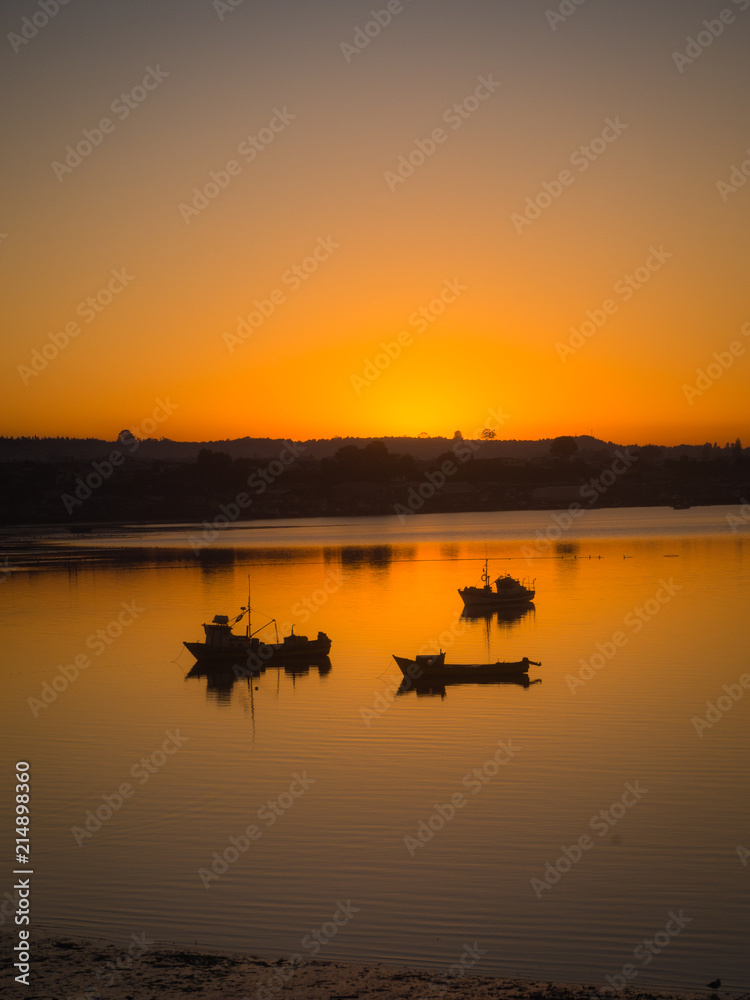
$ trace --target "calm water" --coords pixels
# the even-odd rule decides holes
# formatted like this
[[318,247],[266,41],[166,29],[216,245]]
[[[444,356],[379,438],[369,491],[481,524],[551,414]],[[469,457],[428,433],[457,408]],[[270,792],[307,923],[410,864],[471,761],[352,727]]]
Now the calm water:
[[[532,551],[535,532],[551,525],[549,512],[415,517],[404,525],[389,518],[290,522],[236,528],[196,557],[181,531],[155,529],[137,537],[57,547],[54,560],[14,574],[0,586],[4,614],[3,759],[30,761],[33,774],[34,918],[56,929],[123,939],[133,934],[277,956],[310,952],[302,942],[349,900],[358,911],[321,950],[319,958],[391,960],[445,969],[475,940],[486,954],[473,971],[589,981],[599,986],[630,962],[639,974],[633,983],[699,987],[719,975],[729,988],[747,988],[748,876],[736,848],[750,845],[750,804],[747,774],[749,692],[699,737],[692,721],[749,670],[747,627],[750,531],[730,532],[725,515],[735,509],[591,511],[548,552]],[[189,675],[193,660],[180,643],[201,637],[200,622],[243,605],[250,573],[255,628],[272,616],[308,635],[324,630],[334,639],[330,670],[293,674],[272,667],[250,684]],[[397,671],[390,654],[411,655],[435,641],[455,661],[532,658],[534,685],[449,686],[444,693],[391,695]],[[486,548],[495,571],[536,578],[536,607],[515,621],[462,619],[457,587],[478,582]],[[72,830],[126,781],[136,790],[95,834],[76,843]],[[198,874],[253,823],[261,836],[206,889]],[[80,653],[92,664],[35,717],[29,704]],[[465,803],[432,839],[410,852],[404,839],[459,793]],[[549,889],[531,883],[585,834],[593,844]],[[500,739],[516,750],[483,784],[470,775],[494,755]],[[617,653],[571,692],[572,680],[599,645]],[[124,601],[137,616],[102,647],[94,634],[116,620]],[[160,752],[169,730],[185,740],[175,754]],[[688,919],[678,934],[664,933],[672,910]],[[600,812],[622,801],[628,783],[640,792],[602,820]],[[633,951],[661,931],[659,954]],[[307,789],[296,797],[288,792],[296,774],[306,778]],[[0,792],[9,802],[11,774],[4,767]]]

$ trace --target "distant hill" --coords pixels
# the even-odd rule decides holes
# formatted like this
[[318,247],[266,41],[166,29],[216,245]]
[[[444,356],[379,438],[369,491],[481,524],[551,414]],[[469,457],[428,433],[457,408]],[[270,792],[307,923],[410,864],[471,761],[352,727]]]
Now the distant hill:
[[[145,439],[132,451],[112,441],[90,438],[1,437],[0,442],[0,462],[35,462],[101,459],[117,448],[145,461],[194,462],[202,449],[224,452],[232,458],[269,459],[276,457],[285,446],[285,439],[256,438],[246,437],[238,439],[197,442],[181,442],[168,439]],[[296,443],[305,446],[301,457],[316,460],[331,457],[341,448],[348,445],[362,447],[376,440],[383,441],[391,453],[411,455],[422,461],[431,459],[449,450],[454,442],[446,437],[384,437],[373,438],[348,438],[317,439]],[[500,440],[479,442],[483,459],[505,458],[526,461],[548,457],[552,438],[537,440]],[[576,437],[579,453],[584,456],[611,452],[626,445],[584,435]],[[696,458],[705,446],[701,445],[664,446],[664,455],[674,457],[683,453]]]

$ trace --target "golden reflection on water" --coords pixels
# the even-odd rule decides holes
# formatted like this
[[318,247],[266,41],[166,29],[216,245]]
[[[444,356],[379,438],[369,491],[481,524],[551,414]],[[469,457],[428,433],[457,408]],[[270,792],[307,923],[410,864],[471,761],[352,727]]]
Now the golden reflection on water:
[[[746,627],[747,542],[727,535],[579,538],[526,561],[519,542],[477,537],[372,544],[369,527],[358,544],[336,545],[334,528],[320,544],[211,548],[198,558],[189,550],[124,548],[117,557],[13,575],[0,596],[7,605],[3,725],[9,755],[32,762],[38,921],[75,931],[126,935],[144,930],[162,938],[286,955],[344,899],[356,900],[362,911],[321,956],[438,963],[476,938],[489,953],[478,970],[598,980],[623,966],[641,938],[662,928],[670,908],[683,907],[695,920],[638,981],[692,984],[716,970],[740,977],[741,931],[748,910],[736,847],[749,839],[746,762],[748,698],[735,703],[700,737],[692,721],[748,671]],[[329,662],[306,669],[269,668],[258,677],[237,679],[198,668],[180,643],[201,637],[201,622],[244,605],[250,574],[254,629],[269,618],[313,637],[320,628],[334,639]],[[409,656],[433,644],[455,662],[529,658],[541,661],[526,684],[447,685],[443,690],[398,692],[401,677],[391,654]],[[484,617],[465,615],[456,589],[478,581],[487,548],[493,572],[536,578],[534,607]],[[591,818],[619,800],[627,783],[640,782],[648,793],[540,900],[530,884],[590,827]],[[260,823],[264,836],[207,890],[196,873],[251,822]],[[135,785],[135,794],[79,848],[70,830],[125,780]],[[411,856],[403,841],[458,791],[466,796],[466,807]],[[493,755],[499,740],[513,740],[519,753],[474,795],[463,778]],[[303,771],[315,782],[267,827],[257,817]],[[185,745],[143,780],[139,768],[175,730],[186,736]],[[124,601],[136,616],[114,636]],[[91,660],[74,680],[75,657]]]

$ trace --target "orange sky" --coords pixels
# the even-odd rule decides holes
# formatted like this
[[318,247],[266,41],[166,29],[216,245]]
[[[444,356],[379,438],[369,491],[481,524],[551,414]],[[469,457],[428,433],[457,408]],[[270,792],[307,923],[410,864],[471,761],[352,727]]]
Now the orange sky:
[[[351,54],[356,29],[372,21],[369,5],[277,3],[267,10],[245,2],[223,14],[204,1],[113,9],[78,0],[23,43],[8,43],[1,69],[13,142],[6,157],[7,208],[0,223],[4,300],[0,410],[2,433],[113,437],[150,416],[159,397],[178,405],[157,433],[177,440],[259,436],[302,438],[340,435],[473,434],[497,407],[509,416],[498,436],[529,439],[576,432],[636,443],[750,439],[747,274],[749,187],[717,189],[750,154],[744,103],[750,11],[728,2],[735,18],[692,64],[673,58],[716,12],[696,1],[584,5],[552,30],[543,1],[406,3],[361,51]],[[732,361],[688,400],[685,390],[716,358]],[[563,348],[590,314],[602,323],[575,351]],[[20,31],[27,5],[13,2],[4,11],[6,34]],[[236,337],[239,316],[250,317],[258,301],[264,310],[247,340]],[[366,368],[402,334],[399,356]],[[80,164],[65,152],[90,141]],[[101,293],[101,312],[90,312],[84,301]],[[194,191],[214,182],[202,209]]]

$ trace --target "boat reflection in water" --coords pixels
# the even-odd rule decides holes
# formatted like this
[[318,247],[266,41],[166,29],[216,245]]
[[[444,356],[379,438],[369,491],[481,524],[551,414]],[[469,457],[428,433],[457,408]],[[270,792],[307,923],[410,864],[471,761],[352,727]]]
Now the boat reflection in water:
[[478,684],[489,686],[514,685],[526,689],[533,685],[542,683],[542,678],[531,680],[527,674],[520,674],[492,680],[488,679],[461,680],[457,679],[441,681],[435,680],[410,680],[406,676],[396,692],[396,696],[403,696],[413,692],[418,698],[439,696],[442,700],[446,698],[447,694],[446,688],[461,685]]
[[465,607],[460,616],[461,621],[474,623],[485,622],[488,627],[494,620],[500,629],[510,629],[531,615],[530,620],[534,619],[536,610],[535,605],[531,602],[521,606],[512,606],[495,609],[487,609],[474,607],[470,608]]
[[293,681],[298,677],[307,676],[313,668],[323,677],[330,673],[332,667],[330,657],[320,656],[309,662],[297,660],[286,662],[275,659],[257,668],[243,663],[232,665],[207,661],[198,661],[185,676],[185,680],[206,679],[206,695],[208,700],[214,700],[225,705],[230,702],[235,685],[243,685],[252,691],[252,686],[262,675],[276,670],[278,678],[283,673],[292,677]]

